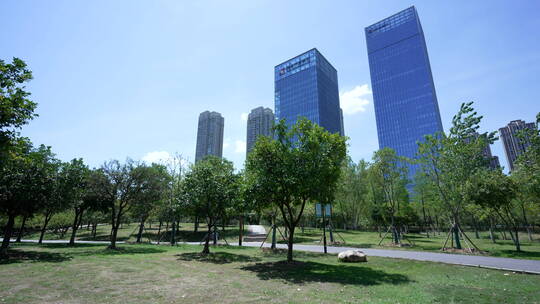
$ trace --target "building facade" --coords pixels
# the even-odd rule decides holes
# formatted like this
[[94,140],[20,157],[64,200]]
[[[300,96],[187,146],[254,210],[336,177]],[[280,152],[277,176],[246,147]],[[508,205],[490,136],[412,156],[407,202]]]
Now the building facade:
[[507,126],[499,129],[500,134],[504,148],[510,171],[514,169],[514,164],[519,155],[524,152],[530,143],[526,140],[522,139],[517,136],[520,131],[526,129],[526,128],[534,130],[536,127],[534,122],[527,123],[522,120],[515,120],[510,122]]
[[344,126],[343,111],[340,107],[340,116],[341,122],[340,120],[341,125],[340,132],[341,136],[345,136]]
[[252,110],[248,116],[247,125],[246,152],[248,154],[253,148],[258,137],[262,135],[263,136],[272,136],[272,128],[274,124],[274,115],[271,109],[262,107],[259,107]]
[[341,123],[337,71],[323,56],[317,49],[312,49],[304,53],[276,66],[275,69],[275,115],[277,120],[284,119],[288,126],[294,125],[299,117],[305,117],[321,126],[331,133],[341,133]]
[[[443,130],[425,39],[418,15],[414,7],[411,7],[365,28],[367,46],[379,145],[381,149],[387,147],[394,149],[398,155],[413,158],[417,155],[417,141],[422,141],[425,135],[432,134]],[[417,165],[407,164],[409,171],[409,180],[413,178],[418,168]]]
[[223,149],[224,120],[220,113],[215,112],[205,111],[200,114],[198,122],[198,127],[195,162],[203,159],[206,155],[212,155],[222,157]]

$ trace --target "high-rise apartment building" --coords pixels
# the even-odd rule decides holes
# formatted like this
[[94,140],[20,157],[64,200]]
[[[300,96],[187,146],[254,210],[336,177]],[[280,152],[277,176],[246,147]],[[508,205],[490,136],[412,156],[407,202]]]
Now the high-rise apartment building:
[[220,113],[215,112],[205,111],[199,115],[196,150],[196,155],[195,160],[196,162],[203,159],[206,155],[212,155],[222,157],[223,147],[224,119]]
[[276,66],[275,69],[275,115],[278,120],[284,119],[288,126],[295,124],[298,118],[303,116],[323,127],[331,133],[341,133],[341,123],[337,71],[323,56],[317,49],[312,49],[304,53]]
[[248,116],[247,125],[247,129],[246,152],[248,153],[252,150],[258,137],[262,135],[265,136],[272,136],[272,128],[274,124],[274,115],[271,109],[262,107],[258,107],[253,109]]
[[520,131],[526,129],[535,129],[536,127],[535,122],[527,123],[522,120],[515,120],[510,122],[507,126],[499,129],[500,134],[504,148],[507,160],[510,170],[514,170],[514,164],[519,155],[524,152],[530,143],[526,139],[522,139],[517,136]]
[[[374,105],[376,118],[379,148],[389,147],[395,150],[398,155],[411,158],[415,157],[417,150],[417,142],[422,141],[425,135],[443,131],[424,35],[415,7],[411,7],[365,28]],[[418,166],[409,164],[409,178],[413,179]]]

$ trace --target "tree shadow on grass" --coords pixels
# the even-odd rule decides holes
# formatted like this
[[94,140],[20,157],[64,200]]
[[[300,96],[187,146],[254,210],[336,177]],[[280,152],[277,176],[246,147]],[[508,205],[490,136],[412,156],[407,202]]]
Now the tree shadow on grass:
[[[90,241],[110,241],[111,237],[110,238],[110,234],[106,233],[108,234],[98,234],[94,237],[91,235],[84,235],[77,237],[77,240]],[[117,239],[117,241],[125,241],[129,239],[129,236],[118,236]]]
[[407,276],[400,274],[393,274],[363,266],[354,266],[326,264],[308,261],[309,262],[300,262],[288,263],[283,260],[278,262],[272,262],[258,263],[241,267],[242,270],[255,272],[261,280],[279,279],[296,284],[301,284],[309,282],[326,282],[369,286],[371,285],[388,284],[402,284],[412,282]]
[[496,252],[490,252],[491,257],[492,256],[499,257],[506,257],[520,259],[526,258],[533,259],[539,258],[540,260],[540,252],[536,251],[523,251],[523,250],[519,252],[514,250],[500,250],[499,252],[495,251]]
[[256,262],[261,260],[259,258],[246,255],[229,253],[225,252],[215,252],[204,255],[200,253],[196,252],[185,253],[177,254],[178,260],[189,261],[195,261],[212,263],[217,264],[225,264],[239,262]]
[[[74,257],[77,256],[104,255],[141,254],[149,254],[162,253],[167,251],[154,245],[141,245],[119,246],[115,249],[109,249],[107,244],[99,244],[77,243],[76,242],[74,246],[64,243],[60,244],[42,244],[41,247],[52,249],[66,249],[69,254]],[[89,250],[79,250],[84,248]]]
[[154,254],[166,252],[166,250],[158,247],[154,245],[150,245],[154,247],[146,246],[136,246],[122,247],[122,246],[115,248],[117,249],[104,248],[100,250],[94,250],[74,252],[72,254],[75,256],[90,256],[119,255],[126,255],[149,254]]
[[0,258],[0,264],[9,264],[27,262],[47,262],[56,263],[71,260],[71,256],[70,255],[52,252],[48,252],[34,251],[15,249],[9,249],[7,257]]

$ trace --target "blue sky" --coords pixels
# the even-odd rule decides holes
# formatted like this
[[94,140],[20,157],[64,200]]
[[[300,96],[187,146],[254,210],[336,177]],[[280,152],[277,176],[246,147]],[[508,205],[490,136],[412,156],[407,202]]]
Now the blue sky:
[[[446,131],[461,102],[473,100],[479,113],[485,117],[481,126],[484,131],[496,130],[514,119],[533,120],[540,107],[540,1],[275,1],[15,1],[0,2],[0,59],[9,60],[14,56],[24,59],[34,72],[34,79],[29,86],[40,116],[22,130],[35,144],[49,144],[63,161],[82,156],[92,167],[111,159],[150,159],[176,152],[194,160],[198,114],[205,110],[219,111],[225,118],[225,139],[224,156],[241,168],[245,157],[246,124],[245,113],[258,106],[273,107],[273,66],[315,46],[337,68],[346,132],[349,137],[349,153],[354,160],[369,159],[378,147],[364,32],[364,27],[412,5],[417,8],[425,34],[443,123]],[[501,142],[492,145],[493,154],[500,156],[502,165],[507,166]]]

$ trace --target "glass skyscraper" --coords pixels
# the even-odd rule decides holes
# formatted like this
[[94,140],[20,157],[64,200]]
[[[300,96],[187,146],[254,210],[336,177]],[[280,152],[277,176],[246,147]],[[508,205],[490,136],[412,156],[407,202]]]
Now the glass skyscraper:
[[341,133],[341,120],[337,74],[336,70],[323,56],[317,49],[312,49],[304,53],[276,66],[275,69],[275,115],[277,120],[284,119],[288,126],[294,125],[299,117],[305,117],[323,127],[331,133]]
[[[429,60],[424,36],[418,15],[414,7],[410,7],[396,14],[365,28],[372,88],[378,135],[379,148],[389,147],[395,150],[398,155],[411,158],[415,157],[417,150],[417,142],[423,140],[424,135],[431,134],[443,130]],[[414,165],[409,165],[409,177],[412,181],[418,167]]]

